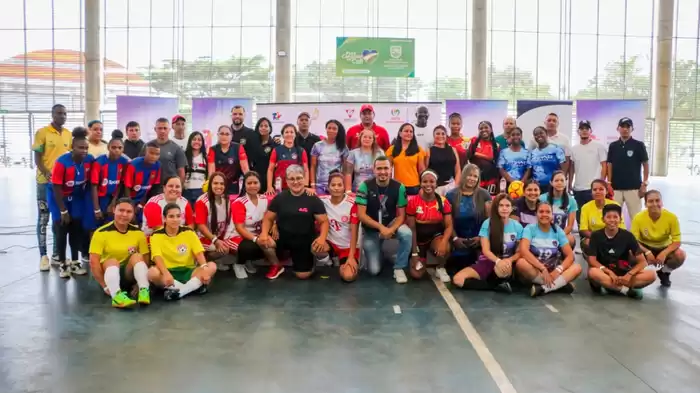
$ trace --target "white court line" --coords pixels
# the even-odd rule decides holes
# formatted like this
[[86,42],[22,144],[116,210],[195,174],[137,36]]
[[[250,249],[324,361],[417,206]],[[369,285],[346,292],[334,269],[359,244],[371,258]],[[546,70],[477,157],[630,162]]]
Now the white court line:
[[458,324],[496,384],[502,393],[517,393],[517,392],[500,365],[496,360],[477,331],[469,320],[466,314],[444,283],[434,277],[431,278],[453,314]]
[[394,305],[393,308],[394,313],[397,314],[402,314],[401,309],[399,305]]
[[545,302],[544,304],[546,308],[548,308],[551,312],[556,313],[560,312],[555,307],[550,304]]

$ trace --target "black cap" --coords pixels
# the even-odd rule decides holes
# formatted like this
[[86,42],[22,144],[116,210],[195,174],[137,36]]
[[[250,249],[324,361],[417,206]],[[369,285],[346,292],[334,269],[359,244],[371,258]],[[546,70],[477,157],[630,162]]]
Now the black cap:
[[578,129],[586,128],[587,129],[592,129],[590,121],[586,120],[581,120],[578,125]]
[[618,127],[624,126],[633,127],[633,122],[630,118],[626,117],[624,117],[620,119],[618,123]]
[[298,113],[298,119],[302,117],[303,116],[305,116],[310,119],[310,117],[311,117],[309,113],[305,111]]
[[613,211],[618,213],[618,214],[622,215],[622,208],[621,206],[617,204],[616,204],[611,203],[607,204],[603,207],[602,212],[603,216],[604,216],[609,212]]

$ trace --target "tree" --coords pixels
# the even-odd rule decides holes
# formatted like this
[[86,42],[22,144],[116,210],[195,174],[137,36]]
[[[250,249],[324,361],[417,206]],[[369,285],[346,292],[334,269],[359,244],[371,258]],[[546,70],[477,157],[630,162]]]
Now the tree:
[[144,73],[143,77],[150,82],[152,88],[158,92],[177,96],[182,99],[188,100],[193,97],[250,97],[263,102],[270,101],[272,92],[271,69],[264,56],[258,55],[251,57],[233,57],[223,60],[214,60],[208,57],[204,57],[191,61],[185,61],[177,59],[166,59],[161,67],[152,67],[149,73]]
[[517,99],[535,98],[548,99],[556,99],[551,93],[551,87],[547,84],[536,84],[532,71],[521,70],[509,65],[504,69],[496,69],[493,65],[488,69],[489,81],[488,85],[491,91],[490,98],[497,99],[507,99],[512,103]]
[[427,99],[430,101],[439,101],[447,99],[465,99],[469,98],[468,87],[469,79],[465,76],[464,78],[452,77],[440,77],[430,83],[427,92]]
[[589,80],[587,87],[576,94],[576,99],[587,99],[640,98],[649,99],[651,91],[651,75],[647,73],[639,66],[640,60],[639,56],[634,56],[627,59],[621,57],[620,59],[607,64],[599,75]]
[[675,62],[672,76],[673,78],[672,101],[673,109],[672,114],[673,118],[692,118],[696,119],[700,117],[700,92],[698,86],[700,82],[698,71],[698,65],[695,61],[689,60],[679,60]]

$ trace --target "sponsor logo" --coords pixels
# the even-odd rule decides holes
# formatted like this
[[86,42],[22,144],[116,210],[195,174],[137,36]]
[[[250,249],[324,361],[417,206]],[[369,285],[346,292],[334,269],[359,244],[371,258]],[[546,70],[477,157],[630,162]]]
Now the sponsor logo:
[[397,108],[393,108],[390,112],[390,117],[388,121],[388,122],[395,123],[402,122],[403,120],[400,115],[401,115],[401,111]]
[[134,187],[134,191],[138,192],[139,191],[143,188],[142,187],[141,185],[135,185]]
[[135,254],[136,252],[136,247],[132,246],[128,247],[128,254],[131,255]]
[[390,56],[395,59],[400,59],[402,56],[402,47],[400,46],[391,46],[390,49]]
[[109,185],[108,184],[109,182],[107,178],[105,178],[104,180],[103,178],[102,185],[103,186]]
[[418,206],[416,209],[416,213],[419,214],[423,214],[423,211],[422,206]]
[[75,184],[75,182],[73,181],[68,181],[64,184],[68,187],[73,187]]
[[291,155],[291,159],[293,160],[297,160],[298,156],[296,153],[292,153]]
[[345,110],[347,115],[348,119],[351,119],[353,117],[355,110],[353,109],[347,109]]
[[341,219],[342,222],[345,223],[349,222],[350,218],[349,216],[343,216]]
[[184,244],[182,244],[177,246],[177,250],[180,255],[184,255],[187,251],[188,249],[186,245]]
[[299,208],[299,210],[297,211],[304,213],[308,213],[308,208]]
[[279,112],[273,112],[272,115],[273,121],[280,120],[282,118],[282,114]]

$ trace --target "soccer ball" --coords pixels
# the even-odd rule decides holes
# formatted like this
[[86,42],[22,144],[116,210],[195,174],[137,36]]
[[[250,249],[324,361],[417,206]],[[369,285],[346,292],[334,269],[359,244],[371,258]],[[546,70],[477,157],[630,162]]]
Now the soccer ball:
[[524,185],[522,181],[516,180],[511,183],[508,187],[508,194],[512,199],[516,199],[522,196],[523,194],[524,189]]

